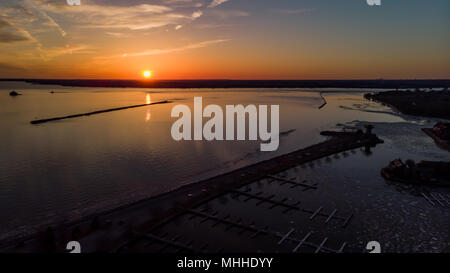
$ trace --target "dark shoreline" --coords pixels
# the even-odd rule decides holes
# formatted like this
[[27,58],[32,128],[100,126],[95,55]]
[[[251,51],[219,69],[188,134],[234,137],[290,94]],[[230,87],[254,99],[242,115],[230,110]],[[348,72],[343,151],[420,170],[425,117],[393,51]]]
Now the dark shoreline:
[[409,115],[426,117],[437,118],[450,119],[450,91],[387,91],[383,92],[371,93],[363,95],[366,99],[375,101],[387,105],[404,114]]
[[446,88],[450,86],[450,79],[420,80],[319,80],[229,80],[225,79],[207,80],[121,80],[93,79],[0,79],[0,81],[21,81],[33,84],[52,85],[79,87],[93,87],[116,88],[213,88],[308,88],[360,88],[383,89],[427,88]]

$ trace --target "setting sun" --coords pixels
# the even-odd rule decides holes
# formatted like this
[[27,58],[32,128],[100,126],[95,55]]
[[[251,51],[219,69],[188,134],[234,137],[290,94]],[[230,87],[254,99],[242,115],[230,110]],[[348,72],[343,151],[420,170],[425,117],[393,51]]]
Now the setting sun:
[[145,78],[150,78],[152,74],[152,72],[150,71],[145,71],[144,70],[143,75]]

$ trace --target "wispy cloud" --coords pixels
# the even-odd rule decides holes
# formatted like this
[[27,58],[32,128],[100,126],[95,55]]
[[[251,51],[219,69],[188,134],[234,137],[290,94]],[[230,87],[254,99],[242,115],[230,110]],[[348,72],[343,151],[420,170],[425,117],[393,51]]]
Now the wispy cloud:
[[35,30],[39,32],[45,32],[57,30],[62,36],[66,36],[66,32],[62,28],[53,18],[42,9],[34,2],[29,0],[20,0],[12,3],[7,1],[5,4],[1,3],[0,6],[0,15],[8,20],[15,28],[19,29],[26,30],[29,34],[31,30]]
[[30,40],[30,39],[29,35],[25,32],[17,29],[12,26],[7,20],[0,18],[0,43],[9,43],[21,41],[26,41]]
[[43,51],[42,52],[44,58],[49,60],[58,57],[58,56],[76,54],[90,54],[94,52],[90,50],[89,51],[89,46],[85,45],[70,46],[68,45],[64,47],[55,47],[47,49]]
[[219,19],[224,19],[236,16],[247,16],[246,12],[232,11],[225,11],[207,8],[217,7],[229,0],[170,0],[158,1],[154,4],[141,4],[121,5],[118,1],[86,0],[79,6],[70,6],[63,0],[16,0],[6,0],[6,4],[0,3],[0,15],[5,12],[19,24],[21,29],[37,33],[48,32],[50,26],[57,30],[63,38],[72,32],[78,34],[77,29],[104,29],[106,33],[117,33],[129,31],[139,31],[167,27],[179,29],[197,20],[207,12],[216,13]]
[[141,52],[133,53],[125,53],[120,56],[122,57],[133,57],[140,56],[155,55],[172,53],[177,52],[194,49],[202,48],[207,47],[212,45],[229,41],[228,39],[218,39],[216,40],[205,41],[197,43],[196,43],[174,48],[164,49],[153,49]]
[[[39,9],[32,1],[28,0],[24,0],[24,4],[27,8],[23,7],[25,6],[19,6],[27,10],[33,9],[36,12],[40,14],[40,16],[46,20],[47,21],[42,24],[45,26],[51,26],[56,28],[57,30],[61,35],[62,36],[66,36],[67,34],[57,22],[42,9]],[[28,14],[31,15],[31,12]]]
[[200,29],[209,29],[220,28],[224,28],[228,27],[228,28],[232,27],[236,27],[240,26],[239,24],[235,24],[231,23],[230,24],[226,23],[224,24],[197,24],[195,27],[195,28]]
[[179,7],[183,8],[190,7],[194,7],[199,8],[203,6],[204,5],[201,1],[195,0],[164,0],[164,3],[170,5],[174,7]]
[[309,12],[314,11],[314,9],[273,9],[275,10],[271,10],[276,13],[289,15],[290,14],[303,14]]
[[203,15],[203,12],[201,11],[195,11],[194,13],[193,11],[192,18],[196,19],[194,18],[198,18]]
[[216,7],[226,2],[228,2],[228,0],[213,0],[208,7],[212,8],[215,7]]
[[121,37],[125,36],[125,34],[121,32],[105,32],[105,34],[115,37]]
[[240,10],[232,10],[216,9],[218,10],[213,10],[210,12],[213,17],[223,20],[235,17],[245,17],[250,15],[248,12]]
[[79,13],[86,14],[107,15],[112,16],[117,15],[121,15],[125,13],[152,13],[159,14],[167,12],[172,10],[170,7],[162,5],[143,4],[137,5],[120,6],[108,5],[100,5],[92,3],[83,2],[83,4],[79,6],[70,6],[64,3],[66,1],[58,1],[63,3],[62,5],[58,3],[51,4],[44,2],[37,2],[40,7],[48,11],[56,13]]
[[[143,0],[130,1],[125,4],[120,0],[82,0],[82,6],[68,6],[65,0],[0,0],[0,47],[7,49],[11,47],[5,44],[20,42],[21,47],[20,54],[10,55],[13,50],[0,52],[4,62],[8,58],[8,63],[17,64],[24,67],[29,67],[31,63],[46,62],[48,65],[50,60],[73,54],[93,54],[87,57],[92,61],[96,61],[174,53],[208,47],[228,41],[227,39],[204,38],[198,42],[175,47],[150,49],[134,52],[126,47],[113,56],[101,50],[102,46],[97,38],[99,34],[108,35],[111,40],[116,39],[122,43],[129,39],[135,41],[142,41],[155,33],[165,33],[172,30],[188,29],[188,26],[195,28],[196,23],[216,27],[215,20],[224,19],[237,16],[248,16],[247,12],[232,10],[223,10],[215,7],[222,5],[228,0],[165,0],[151,1],[157,4],[148,4]],[[133,52],[120,54],[128,50]],[[222,26],[229,23],[222,21]],[[206,20],[198,20],[204,16]]]
[[0,34],[0,43],[10,43],[14,42],[25,41],[29,40],[26,36],[20,35],[16,33],[10,32],[5,32],[1,31]]
[[14,72],[16,73],[26,71],[26,69],[22,67],[14,65],[12,65],[5,63],[0,63],[0,73],[7,73]]
[[76,25],[85,28],[105,28],[114,29],[121,28],[133,30],[138,30],[155,28],[179,23],[183,20],[190,19],[190,15],[184,15],[180,13],[173,12],[172,8],[161,5],[150,5],[146,4],[131,6],[112,6],[89,4],[82,4],[84,5],[74,7],[70,6],[48,5],[41,4],[41,8],[48,12],[59,14],[63,14],[69,20],[76,22]]

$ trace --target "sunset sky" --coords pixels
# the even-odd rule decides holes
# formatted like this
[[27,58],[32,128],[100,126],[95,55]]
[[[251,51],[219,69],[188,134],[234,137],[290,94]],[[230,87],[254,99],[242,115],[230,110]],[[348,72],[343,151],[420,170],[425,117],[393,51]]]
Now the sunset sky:
[[450,0],[383,0],[380,7],[369,7],[365,0],[142,0],[81,0],[81,6],[69,6],[65,0],[0,0],[0,78],[84,78],[139,79],[145,70],[152,71],[153,79],[297,79],[450,78]]

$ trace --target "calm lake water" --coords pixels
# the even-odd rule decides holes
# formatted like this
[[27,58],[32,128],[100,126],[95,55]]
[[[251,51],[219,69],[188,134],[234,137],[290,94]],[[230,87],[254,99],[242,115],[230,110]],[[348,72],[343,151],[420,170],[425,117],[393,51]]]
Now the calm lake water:
[[[380,208],[395,200],[418,201],[419,197],[400,191],[394,186],[387,184],[379,175],[379,168],[386,165],[395,158],[422,160],[449,160],[449,153],[438,148],[431,139],[421,132],[420,127],[432,127],[437,120],[410,117],[397,114],[387,107],[365,100],[362,94],[371,90],[306,90],[301,89],[209,90],[82,88],[36,85],[17,82],[0,82],[0,238],[19,232],[29,232],[32,226],[74,219],[86,214],[128,203],[165,192],[190,183],[298,149],[325,140],[318,134],[322,130],[332,129],[342,125],[361,126],[368,122],[375,125],[375,132],[386,142],[374,148],[371,156],[360,153],[319,166],[322,183],[327,183],[337,176],[341,177],[347,186],[341,188],[335,184],[329,187],[328,196],[367,208]],[[173,105],[180,103],[189,105],[193,109],[193,96],[203,96],[203,105],[217,104],[223,107],[228,104],[280,104],[280,146],[276,152],[260,152],[260,141],[173,141],[170,131],[174,119],[169,116]],[[29,124],[30,120],[87,112],[109,108],[154,102],[173,99],[173,104],[155,105],[36,125]],[[443,211],[442,218],[430,226],[448,227],[448,211]],[[24,95],[12,98],[7,94],[14,89]],[[322,102],[320,91],[329,103],[323,108],[318,109]],[[303,171],[311,175],[318,170],[310,166]],[[353,188],[357,189],[353,195],[348,193]],[[369,193],[373,200],[367,203]]]

